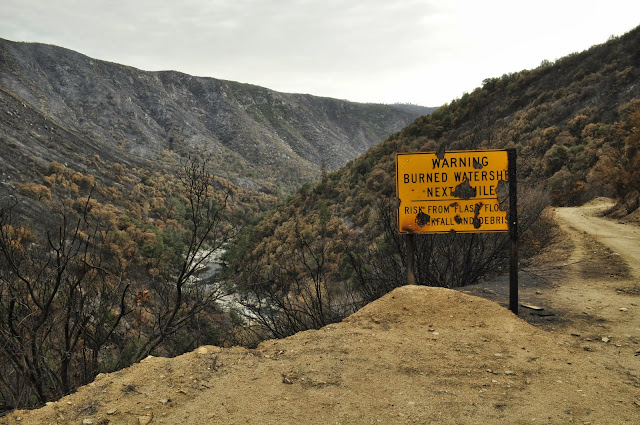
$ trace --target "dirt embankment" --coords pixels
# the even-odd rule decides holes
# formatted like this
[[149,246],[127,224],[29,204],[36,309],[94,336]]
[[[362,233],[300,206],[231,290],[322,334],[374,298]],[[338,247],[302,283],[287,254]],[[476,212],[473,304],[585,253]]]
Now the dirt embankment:
[[[149,358],[131,368],[99,377],[80,391],[35,411],[16,411],[0,420],[8,424],[244,424],[251,423],[274,424],[468,424],[635,424],[640,420],[640,285],[638,281],[638,260],[626,255],[634,248],[606,247],[606,239],[618,230],[608,229],[603,237],[587,233],[601,225],[592,216],[596,208],[558,209],[556,213],[564,235],[547,258],[521,272],[521,301],[543,310],[522,308],[518,318],[504,307],[503,281],[490,282],[464,290],[496,298],[496,302],[455,290],[410,286],[399,288],[343,321],[316,331],[307,331],[283,340],[267,341],[254,350],[205,347],[173,359]],[[612,240],[620,241],[639,229],[625,227]],[[582,213],[587,228],[580,227]]]

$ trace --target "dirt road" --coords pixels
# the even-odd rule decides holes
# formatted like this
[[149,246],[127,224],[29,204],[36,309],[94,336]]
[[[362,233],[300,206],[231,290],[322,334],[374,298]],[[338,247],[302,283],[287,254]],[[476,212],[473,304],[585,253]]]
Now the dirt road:
[[[554,285],[548,296],[551,308],[559,318],[545,327],[551,331],[561,332],[572,337],[574,347],[588,351],[590,357],[603,365],[635,388],[640,388],[640,227],[621,223],[601,217],[601,213],[613,205],[609,200],[599,200],[580,207],[555,209],[555,216],[558,223],[573,246],[568,258],[555,273],[551,272],[547,277]],[[640,408],[638,418],[640,424]]]
[[[613,251],[614,255],[620,255],[629,267],[635,279],[640,280],[640,227],[610,220],[599,215],[613,204],[606,200],[600,200],[581,207],[565,208],[559,208],[555,210],[555,214],[561,226],[570,232],[581,232],[590,236]],[[578,250],[577,254],[587,258],[590,253],[583,250]]]

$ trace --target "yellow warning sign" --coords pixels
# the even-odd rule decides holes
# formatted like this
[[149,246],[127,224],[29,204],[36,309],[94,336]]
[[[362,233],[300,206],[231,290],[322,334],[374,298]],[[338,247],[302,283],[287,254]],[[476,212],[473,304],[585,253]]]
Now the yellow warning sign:
[[400,202],[398,210],[398,232],[403,233],[447,233],[451,231],[467,233],[472,232],[508,232],[507,212],[501,206],[498,197],[498,187],[500,183],[508,181],[508,156],[506,150],[481,150],[479,151],[450,151],[440,155],[434,152],[396,154],[396,192]]

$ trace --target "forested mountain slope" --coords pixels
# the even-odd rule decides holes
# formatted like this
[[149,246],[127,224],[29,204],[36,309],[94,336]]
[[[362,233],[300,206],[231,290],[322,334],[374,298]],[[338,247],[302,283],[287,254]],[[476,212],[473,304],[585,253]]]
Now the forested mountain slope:
[[[545,226],[534,220],[546,205],[574,205],[597,195],[626,198],[628,213],[638,208],[640,155],[640,32],[638,28],[625,35],[551,63],[545,60],[538,68],[486,79],[483,86],[420,118],[338,171],[327,176],[318,185],[305,187],[284,205],[269,215],[241,240],[230,258],[237,259],[230,270],[240,288],[244,288],[248,300],[270,300],[255,311],[270,334],[277,336],[338,320],[365,300],[372,300],[406,280],[406,257],[404,242],[395,231],[395,153],[404,152],[502,148],[516,148],[518,157],[519,211],[525,249],[536,249],[545,234]],[[419,284],[458,286],[472,283],[504,266],[506,239],[487,235],[449,235],[418,237],[417,263]],[[266,314],[271,306],[277,306],[278,314]]]

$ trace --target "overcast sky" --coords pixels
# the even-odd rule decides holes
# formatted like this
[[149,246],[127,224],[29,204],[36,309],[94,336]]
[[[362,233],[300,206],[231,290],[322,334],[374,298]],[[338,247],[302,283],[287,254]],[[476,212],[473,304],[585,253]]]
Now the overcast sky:
[[394,103],[398,102],[437,106],[457,98],[481,85],[484,79],[538,66],[543,59],[553,60],[604,42],[612,35],[621,35],[640,25],[640,0],[528,0],[170,0],[0,0],[0,37],[11,40],[49,43],[74,50],[94,58],[125,64],[145,70],[176,70],[198,76],[206,76],[255,84],[279,91],[304,93],[362,102]]

